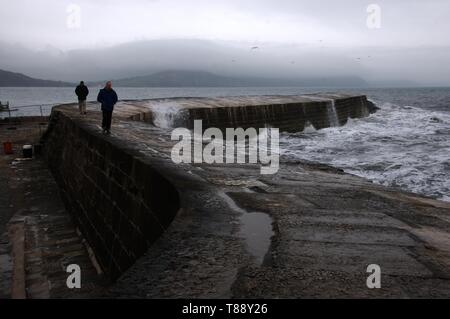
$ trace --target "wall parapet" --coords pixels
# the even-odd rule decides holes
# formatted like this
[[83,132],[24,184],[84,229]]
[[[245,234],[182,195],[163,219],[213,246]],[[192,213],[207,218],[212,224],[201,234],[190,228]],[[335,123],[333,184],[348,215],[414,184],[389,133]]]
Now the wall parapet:
[[42,139],[44,146],[43,150],[51,170],[60,188],[63,199],[67,208],[92,247],[103,270],[111,280],[115,280],[142,255],[155,240],[159,238],[172,221],[179,208],[180,200],[176,189],[135,151],[128,149],[125,145],[119,146],[112,143],[99,134],[94,134],[62,112],[54,109],[52,113],[48,129]]

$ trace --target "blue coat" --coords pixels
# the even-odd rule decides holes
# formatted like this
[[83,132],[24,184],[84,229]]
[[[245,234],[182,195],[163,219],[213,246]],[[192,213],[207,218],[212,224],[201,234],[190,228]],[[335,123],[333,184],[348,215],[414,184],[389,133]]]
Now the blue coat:
[[118,100],[118,97],[116,93],[113,89],[109,90],[104,88],[100,90],[97,99],[97,101],[101,103],[101,110],[104,111],[113,111],[114,107]]

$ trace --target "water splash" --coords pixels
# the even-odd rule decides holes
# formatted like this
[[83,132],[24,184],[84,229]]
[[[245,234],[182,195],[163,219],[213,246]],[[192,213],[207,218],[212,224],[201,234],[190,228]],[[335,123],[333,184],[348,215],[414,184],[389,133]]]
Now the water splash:
[[333,99],[331,99],[327,105],[327,114],[329,122],[331,127],[335,127],[340,126],[340,125],[336,109],[335,104],[335,100]]
[[175,102],[161,102],[159,103],[154,103],[151,107],[153,119],[153,124],[158,127],[163,128],[172,128],[186,126],[187,121],[188,117],[188,111]]
[[304,128],[303,133],[313,133],[317,132],[317,128],[316,130],[313,125],[310,121],[306,121],[305,123],[305,127]]

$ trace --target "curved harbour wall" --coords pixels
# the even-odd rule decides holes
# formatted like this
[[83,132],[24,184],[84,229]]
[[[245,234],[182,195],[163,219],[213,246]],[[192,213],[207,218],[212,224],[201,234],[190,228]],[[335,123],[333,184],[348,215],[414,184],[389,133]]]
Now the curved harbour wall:
[[[42,140],[44,145],[43,150],[61,191],[65,204],[93,249],[102,268],[111,280],[115,280],[139,258],[163,233],[171,223],[180,207],[181,199],[185,192],[193,191],[184,188],[189,177],[168,178],[173,168],[155,168],[155,159],[150,160],[135,148],[130,148],[125,142],[128,136],[121,136],[121,143],[113,142],[112,138],[87,128],[83,117],[73,116],[70,106],[54,107],[50,121],[49,127]],[[373,110],[365,96],[338,96],[331,100],[326,96],[315,96],[306,98],[280,98],[234,98],[217,100],[199,99],[169,99],[158,105],[164,107],[165,103],[179,103],[184,114],[189,113],[189,118],[183,117],[188,128],[195,119],[202,119],[204,128],[214,126],[219,128],[236,127],[263,127],[267,125],[290,131],[302,131],[308,122],[318,128],[344,124],[348,118],[366,116]],[[127,125],[133,125],[133,120],[151,122],[155,120],[154,101],[125,102],[117,108],[115,117]],[[165,158],[163,154],[154,155],[157,161],[170,162],[170,158]],[[154,139],[157,135],[149,131],[148,138]],[[145,131],[140,131],[140,138],[145,138]],[[181,105],[184,100],[189,105]],[[170,115],[176,117],[177,112]]]
[[[67,207],[92,247],[103,269],[114,282],[106,288],[108,297],[137,298],[334,298],[426,297],[431,296],[449,298],[450,252],[448,242],[449,204],[382,186],[326,166],[309,163],[281,161],[277,174],[261,175],[259,165],[241,164],[173,163],[170,158],[172,147],[171,130],[164,130],[142,121],[134,121],[143,114],[150,114],[153,104],[169,103],[174,111],[167,118],[170,125],[179,104],[207,108],[248,105],[285,105],[287,100],[281,97],[244,99],[180,99],[160,101],[122,101],[117,104],[111,135],[102,135],[100,131],[101,114],[96,103],[88,103],[88,116],[80,115],[75,104],[53,108],[50,126],[43,138],[43,151],[60,188]],[[324,105],[322,122],[342,122],[348,117],[364,116],[363,99],[348,97],[344,100]],[[383,284],[391,289],[366,289],[367,266],[374,263],[383,266]],[[290,104],[313,102],[290,97]],[[321,109],[323,103],[327,97],[318,96],[316,105]],[[260,216],[266,216],[265,222],[261,223]]]
[[[311,125],[316,129],[320,129],[332,126],[345,125],[349,118],[363,118],[379,109],[363,95],[359,96],[354,96],[339,94],[313,94],[297,96],[263,96],[215,98],[177,98],[157,100],[150,100],[139,106],[139,111],[132,114],[123,114],[133,120],[148,122],[156,126],[164,128],[186,127],[193,129],[194,120],[201,119],[204,130],[210,127],[214,127],[222,129],[233,127],[247,128],[252,127],[259,128],[267,126],[278,128],[282,131],[291,132],[302,132],[306,126]],[[136,104],[130,101],[129,104]]]
[[186,127],[192,129],[194,125],[194,120],[202,119],[203,130],[212,127],[223,129],[233,127],[249,128],[250,127],[259,128],[267,126],[278,128],[282,131],[291,132],[302,132],[306,126],[311,125],[316,129],[320,129],[328,127],[345,125],[349,118],[358,118],[365,117],[376,111],[377,107],[364,96],[354,96],[339,94],[313,94],[297,96],[260,96],[216,98],[180,98],[148,101],[143,111],[130,116],[131,119],[148,122],[163,128]]

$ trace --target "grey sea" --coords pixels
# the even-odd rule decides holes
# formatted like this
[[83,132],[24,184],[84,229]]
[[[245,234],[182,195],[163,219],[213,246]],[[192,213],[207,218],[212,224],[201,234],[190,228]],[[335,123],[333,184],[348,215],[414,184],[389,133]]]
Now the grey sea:
[[[121,99],[142,99],[176,97],[198,97],[277,94],[286,95],[320,92],[342,92],[356,94],[366,94],[381,110],[367,118],[352,120],[343,127],[335,127],[319,130],[309,127],[303,132],[294,134],[282,133],[280,141],[282,160],[287,161],[298,159],[328,164],[340,168],[349,173],[367,178],[376,183],[392,186],[450,202],[450,88],[385,88],[355,89],[279,87],[249,88],[115,88]],[[9,101],[12,109],[11,116],[48,115],[54,105],[76,101],[72,88],[0,88],[0,102]],[[99,88],[91,88],[91,98],[95,98]],[[7,117],[8,113],[2,112],[0,116]]]

